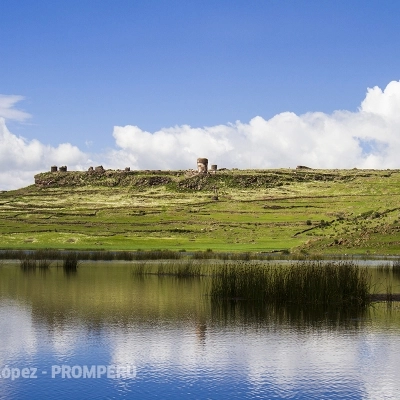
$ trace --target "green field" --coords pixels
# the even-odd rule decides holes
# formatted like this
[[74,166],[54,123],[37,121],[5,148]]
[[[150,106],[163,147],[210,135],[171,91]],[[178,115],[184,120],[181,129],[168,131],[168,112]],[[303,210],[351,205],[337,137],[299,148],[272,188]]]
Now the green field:
[[[278,169],[274,170],[226,170],[211,174],[196,174],[183,171],[108,171],[100,174],[84,172],[46,173],[35,175],[37,184],[22,189],[0,193],[0,249],[37,249],[41,248],[78,249],[148,250],[152,249],[234,251],[264,252],[277,251],[308,254],[398,254],[400,250],[400,170],[308,170]],[[213,199],[216,187],[218,191],[218,200]]]

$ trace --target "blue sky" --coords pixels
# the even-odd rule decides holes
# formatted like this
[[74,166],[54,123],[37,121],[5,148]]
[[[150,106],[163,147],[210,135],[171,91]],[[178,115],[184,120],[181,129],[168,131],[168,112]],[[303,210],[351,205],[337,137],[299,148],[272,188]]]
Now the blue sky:
[[25,98],[12,106],[30,114],[31,118],[5,119],[6,126],[13,135],[54,147],[67,142],[87,155],[87,159],[101,162],[111,151],[120,149],[113,128],[131,125],[151,133],[177,126],[189,125],[193,128],[228,126],[239,121],[246,123],[258,116],[267,121],[280,113],[292,112],[299,116],[311,112],[321,112],[331,116],[336,109],[356,113],[369,88],[377,86],[383,90],[389,83],[400,79],[400,23],[400,1],[341,1],[292,1],[286,0],[266,1],[140,1],[116,0],[112,1],[76,0],[2,0],[0,32],[0,93],[5,96],[16,95]]

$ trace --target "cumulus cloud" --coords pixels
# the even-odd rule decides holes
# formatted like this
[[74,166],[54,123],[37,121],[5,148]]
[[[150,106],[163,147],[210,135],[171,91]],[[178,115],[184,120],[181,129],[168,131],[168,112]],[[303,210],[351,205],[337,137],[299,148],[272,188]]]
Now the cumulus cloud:
[[301,115],[297,115],[291,112],[283,112],[268,120],[257,115],[246,124],[239,121],[231,124],[200,128],[195,128],[185,125],[162,129],[153,133],[144,131],[136,126],[115,126],[113,134],[118,148],[110,153],[110,160],[117,159],[135,168],[152,169],[176,169],[193,167],[197,157],[207,157],[211,163],[226,167],[251,168],[291,167],[301,164],[319,168],[393,168],[398,166],[398,154],[400,150],[400,82],[393,81],[383,90],[377,87],[368,90],[365,98],[356,112],[336,111],[331,114],[312,112]]
[[10,96],[0,95],[0,190],[22,187],[33,183],[33,175],[41,171],[48,170],[50,165],[67,164],[76,169],[80,169],[82,164],[87,163],[87,156],[76,147],[68,143],[64,143],[54,147],[44,144],[36,140],[29,141],[22,137],[19,137],[11,133],[6,126],[6,120],[12,119],[22,121],[28,118],[29,114],[14,108],[15,103],[23,99],[23,96]]
[[77,147],[67,143],[60,144],[56,147],[45,145],[37,140],[33,140],[29,141],[21,137],[14,135],[7,129],[4,118],[0,118],[0,190],[22,187],[33,183],[33,177],[36,173],[48,170],[50,165],[68,165],[75,169],[82,169],[81,165],[87,163],[87,155],[80,151]]
[[[311,112],[301,115],[290,112],[280,113],[267,120],[258,115],[248,122],[237,121],[232,123],[200,128],[187,125],[164,128],[155,132],[148,132],[135,125],[115,126],[113,132],[116,147],[105,154],[90,156],[99,160],[107,168],[121,168],[128,166],[134,169],[184,169],[196,167],[196,157],[208,157],[209,163],[228,168],[277,168],[304,165],[316,168],[399,168],[398,157],[400,149],[400,81],[391,81],[383,91],[380,87],[369,88],[357,111],[353,112],[341,110],[328,114],[320,112]],[[32,183],[34,172],[46,170],[53,164],[59,165],[66,164],[71,169],[88,168],[89,155],[67,142],[56,147],[47,146],[36,140],[28,141],[9,132],[5,124],[6,119],[25,120],[29,114],[15,109],[15,104],[23,98],[19,96],[0,96],[0,172],[0,189],[15,188]]]

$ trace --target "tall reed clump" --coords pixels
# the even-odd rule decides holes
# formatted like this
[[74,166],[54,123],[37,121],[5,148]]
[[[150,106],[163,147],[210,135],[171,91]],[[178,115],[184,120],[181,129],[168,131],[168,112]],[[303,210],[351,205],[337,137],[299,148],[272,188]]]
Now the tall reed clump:
[[63,256],[63,267],[64,271],[68,273],[72,272],[76,272],[79,264],[79,257],[77,253],[73,252],[68,252],[70,253],[65,253]]
[[198,251],[194,252],[191,256],[192,259],[203,260],[209,260],[213,259],[224,260],[241,261],[260,260],[264,260],[267,256],[263,254],[257,253],[244,252],[240,253],[214,252],[210,249],[204,251]]
[[135,263],[132,272],[132,276],[138,276],[142,277],[148,275],[156,275],[160,277],[173,277],[182,279],[185,278],[197,278],[202,276],[201,265],[189,260],[190,261],[165,262],[161,262],[157,264],[144,262]]
[[377,268],[378,271],[385,274],[389,275],[392,271],[393,270],[393,266],[389,263],[384,263],[386,264],[380,264]]
[[166,263],[162,263],[158,265],[157,273],[155,273],[159,276],[172,276],[178,278],[194,278],[202,276],[200,265],[191,261],[186,262]]
[[30,252],[21,252],[19,255],[20,266],[22,270],[27,271],[32,271],[38,268],[42,270],[47,270],[50,266],[53,255],[51,251],[41,250],[42,251]]
[[393,261],[392,269],[393,273],[393,275],[398,276],[400,276],[400,259],[396,259],[398,260]]
[[23,257],[25,258],[20,258],[19,263],[20,261],[20,266],[23,271],[32,271],[36,269],[37,265],[37,263],[35,259],[28,257]]
[[279,306],[293,305],[312,306],[322,305],[327,306],[364,306],[370,303],[371,276],[366,268],[361,268],[352,262],[329,262],[325,263],[314,261],[306,261],[291,264],[287,266],[280,266],[243,263],[225,264],[212,280],[210,292],[211,298],[215,300],[244,300],[259,304]]
[[132,252],[131,254],[132,260],[152,260],[173,259],[179,259],[183,257],[182,253],[174,251],[168,250],[153,250],[149,251],[140,251]]
[[132,269],[132,276],[138,277],[142,277],[147,274],[149,273],[148,269],[146,268],[147,266],[145,262],[141,262],[139,263],[135,263]]

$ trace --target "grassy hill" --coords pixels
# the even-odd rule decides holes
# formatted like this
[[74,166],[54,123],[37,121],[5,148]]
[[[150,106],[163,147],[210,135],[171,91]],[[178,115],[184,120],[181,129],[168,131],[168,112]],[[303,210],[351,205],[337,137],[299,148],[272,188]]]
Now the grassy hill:
[[[277,169],[273,170],[225,170],[212,174],[198,174],[188,171],[124,171],[44,173],[35,176],[36,184],[22,189],[0,193],[0,248],[15,248],[113,249],[118,250],[152,249],[238,251],[273,251],[313,253],[397,254],[400,249],[400,170],[343,170]],[[215,190],[218,190],[218,200],[214,200]]]

